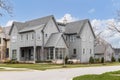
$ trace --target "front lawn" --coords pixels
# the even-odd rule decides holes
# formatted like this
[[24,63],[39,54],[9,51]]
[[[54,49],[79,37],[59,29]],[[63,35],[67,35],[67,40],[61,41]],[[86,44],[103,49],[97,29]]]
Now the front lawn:
[[67,68],[73,68],[84,67],[88,67],[101,66],[113,66],[120,65],[120,63],[106,63],[104,64],[67,64],[66,67],[63,67],[63,64],[0,64],[0,67],[6,67],[19,68],[25,68],[37,70],[41,70],[52,69]]
[[109,72],[99,75],[93,75],[95,74],[91,75],[86,75],[73,78],[73,80],[120,80],[120,71],[116,71],[114,72]]

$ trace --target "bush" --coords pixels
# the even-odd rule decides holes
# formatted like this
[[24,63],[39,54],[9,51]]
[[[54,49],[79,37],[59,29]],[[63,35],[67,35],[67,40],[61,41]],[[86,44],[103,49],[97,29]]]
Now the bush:
[[68,62],[68,57],[66,55],[65,60],[65,64],[69,63]]
[[90,64],[94,63],[94,58],[91,56],[89,60],[89,63],[92,63]]
[[100,59],[99,58],[95,58],[97,59],[94,59],[95,64],[96,63],[100,63]]
[[111,62],[115,62],[116,61],[114,57],[112,55]]
[[5,61],[4,62],[4,63],[9,64],[18,64],[19,62],[15,60],[7,60]]
[[120,62],[120,58],[118,58],[119,63]]
[[101,63],[104,63],[104,57],[101,58]]

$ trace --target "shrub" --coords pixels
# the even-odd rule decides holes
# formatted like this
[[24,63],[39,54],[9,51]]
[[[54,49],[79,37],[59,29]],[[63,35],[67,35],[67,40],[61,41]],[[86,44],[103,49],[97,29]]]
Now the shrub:
[[94,63],[94,58],[91,56],[89,60],[89,63]]
[[112,55],[111,62],[115,62],[116,61],[114,57]]
[[104,63],[104,57],[101,58],[101,63]]
[[14,60],[8,60],[4,61],[4,63],[9,64],[15,64],[20,63],[18,61]]
[[95,58],[97,59],[94,59],[95,64],[96,63],[100,63],[100,59],[99,58]]
[[68,57],[66,55],[65,60],[65,64],[69,63],[68,62]]
[[118,58],[119,63],[120,62],[120,58]]

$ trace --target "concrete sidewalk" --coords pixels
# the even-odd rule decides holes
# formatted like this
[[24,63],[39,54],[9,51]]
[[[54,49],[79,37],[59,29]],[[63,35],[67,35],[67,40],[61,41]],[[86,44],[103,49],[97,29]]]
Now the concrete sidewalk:
[[120,70],[120,66],[105,66],[103,67],[89,67],[79,68],[75,68],[59,69],[50,70],[40,71],[30,71],[14,72],[0,72],[0,80],[72,80],[73,77],[87,74],[100,74],[105,72],[114,71]]

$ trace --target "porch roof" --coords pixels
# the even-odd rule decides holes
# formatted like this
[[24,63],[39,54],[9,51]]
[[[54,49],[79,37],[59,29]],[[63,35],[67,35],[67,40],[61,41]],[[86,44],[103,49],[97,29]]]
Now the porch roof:
[[53,33],[50,37],[45,45],[45,47],[55,47],[58,41],[62,35],[62,33]]

